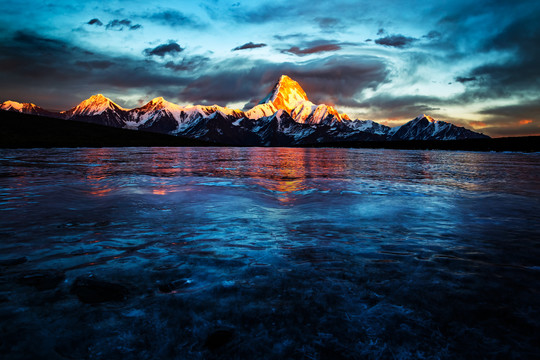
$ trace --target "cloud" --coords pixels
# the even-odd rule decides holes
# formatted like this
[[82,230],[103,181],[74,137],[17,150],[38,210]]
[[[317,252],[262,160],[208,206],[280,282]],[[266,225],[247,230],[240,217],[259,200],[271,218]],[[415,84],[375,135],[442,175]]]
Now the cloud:
[[250,42],[245,44],[244,44],[233,49],[230,51],[237,51],[241,50],[258,48],[265,47],[268,45],[264,43],[260,43],[256,44],[252,42]]
[[292,33],[294,34],[280,35],[276,35],[272,36],[277,40],[282,41],[293,39],[304,39],[308,37],[309,37],[309,35],[304,33]]
[[88,96],[99,92],[113,94],[127,94],[131,92],[157,92],[163,96],[173,97],[184,86],[191,81],[191,76],[171,71],[162,64],[151,59],[142,59],[125,56],[117,56],[106,53],[92,52],[66,41],[44,37],[35,33],[19,31],[6,38],[0,45],[0,85],[3,97],[30,101],[46,108],[65,110]]
[[477,80],[477,78],[473,76],[474,77],[465,77],[459,76],[455,78],[455,82],[456,81],[460,83],[463,83],[472,82]]
[[199,28],[206,27],[206,24],[200,20],[197,16],[193,15],[187,15],[177,10],[173,9],[165,9],[146,15],[139,15],[142,17],[161,24],[175,28]]
[[169,43],[165,44],[158,45],[158,46],[152,49],[153,48],[148,48],[143,51],[143,53],[147,56],[158,56],[163,58],[163,57],[167,55],[171,56],[175,56],[184,50],[184,49],[180,47],[180,45],[175,42],[171,41]]
[[465,95],[473,100],[491,98],[534,95],[540,93],[540,65],[540,47],[532,44],[540,44],[540,25],[536,15],[529,15],[515,20],[496,35],[486,40],[483,49],[486,53],[496,51],[512,56],[505,56],[501,62],[501,57],[493,57],[493,61],[474,68],[470,73],[471,77],[476,77],[478,80],[474,87],[469,88]]
[[386,32],[384,28],[379,28],[377,34],[377,36],[380,36],[385,34]]
[[411,37],[407,37],[403,35],[388,35],[390,36],[383,37],[375,40],[375,43],[381,45],[392,47],[403,48],[407,47],[417,40],[417,39]]
[[106,27],[107,30],[111,30],[122,31],[126,29],[131,30],[136,30],[142,28],[142,25],[138,24],[132,24],[132,21],[127,19],[120,20],[118,19],[114,19],[107,24]]
[[207,57],[203,56],[196,55],[198,56],[186,57],[180,62],[176,62],[170,61],[165,64],[165,67],[174,71],[194,71],[199,69],[207,64],[211,60]]
[[492,136],[522,136],[534,134],[540,135],[540,97],[525,101],[520,101],[511,105],[489,107],[479,112],[481,114],[486,115],[483,120],[485,127],[481,130]]
[[340,44],[327,42],[316,41],[310,43],[311,45],[306,47],[302,49],[297,46],[293,46],[287,49],[280,50],[283,53],[293,54],[299,56],[303,56],[320,53],[340,50],[342,48]]
[[331,32],[340,31],[346,28],[343,18],[329,17],[317,17],[314,19],[318,24],[321,29],[322,30],[326,32]]
[[369,56],[332,56],[322,59],[318,59],[298,64],[290,62],[286,63],[272,63],[260,60],[256,61],[241,59],[228,60],[216,66],[218,70],[193,80],[181,93],[180,97],[193,102],[224,104],[234,102],[250,100],[247,107],[251,107],[263,98],[272,87],[282,74],[287,74],[301,84],[310,99],[316,103],[339,104],[344,106],[356,104],[353,98],[358,93],[368,88],[375,89],[381,84],[387,81],[389,73],[385,61],[377,57]]
[[75,64],[89,70],[96,69],[105,69],[115,64],[114,63],[114,62],[107,60],[95,60],[91,61],[76,61]]
[[90,20],[89,20],[87,24],[90,25],[102,26],[103,24],[99,19],[95,18]]
[[442,101],[438,98],[433,96],[413,95],[408,95],[398,96],[385,94],[381,94],[368,98],[357,105],[369,109],[369,114],[375,119],[379,118],[401,120],[409,120],[422,113],[433,115],[439,111]]
[[422,36],[422,38],[425,38],[431,40],[438,39],[442,37],[442,34],[440,32],[433,30],[427,34]]

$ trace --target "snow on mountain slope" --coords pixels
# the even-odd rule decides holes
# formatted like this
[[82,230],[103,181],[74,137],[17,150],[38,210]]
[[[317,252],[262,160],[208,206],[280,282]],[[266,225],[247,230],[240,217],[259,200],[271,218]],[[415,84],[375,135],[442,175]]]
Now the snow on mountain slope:
[[109,99],[105,97],[101,94],[97,94],[83,101],[73,108],[69,110],[62,113],[68,118],[75,116],[93,116],[98,115],[109,110],[116,111],[128,111]]
[[54,113],[46,110],[32,103],[21,103],[14,101],[10,101],[9,100],[0,104],[0,110],[13,111],[29,114],[36,115],[51,116],[58,115]]
[[403,125],[392,129],[389,133],[389,140],[455,140],[481,138],[487,138],[487,136],[467,129],[463,127],[459,127],[447,122],[435,120],[430,116],[423,114],[421,114],[414,119]]
[[482,138],[487,136],[443,121],[438,121],[427,115],[423,114],[401,126],[393,128],[368,120],[352,120],[345,114],[341,114],[331,106],[323,104],[317,105],[311,102],[300,85],[285,74],[279,80],[268,94],[259,104],[246,112],[216,105],[209,106],[193,105],[183,107],[167,101],[161,97],[154,98],[143,106],[132,109],[123,108],[101,94],[94,95],[71,109],[60,113],[51,113],[32,104],[23,104],[11,101],[7,101],[0,105],[0,109],[60,117],[67,119],[97,123],[110,126],[177,135],[234,145],[259,145],[282,146],[341,141],[400,140],[441,140]]
[[322,104],[318,105],[311,102],[302,88],[299,83],[293,80],[286,75],[282,75],[279,80],[268,94],[258,105],[249,111],[248,117],[253,118],[250,112],[256,113],[256,108],[261,109],[265,116],[269,116],[268,112],[264,112],[265,108],[261,108],[261,105],[271,105],[277,110],[281,109],[287,111],[296,122],[302,123],[317,124],[331,115],[335,120],[340,121],[344,119],[350,119],[344,114],[340,114],[331,106]]

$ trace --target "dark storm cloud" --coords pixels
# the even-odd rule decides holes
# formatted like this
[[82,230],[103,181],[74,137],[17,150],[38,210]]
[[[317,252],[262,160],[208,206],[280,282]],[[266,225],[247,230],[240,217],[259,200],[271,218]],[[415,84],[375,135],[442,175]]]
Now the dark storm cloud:
[[170,61],[165,64],[165,67],[174,71],[194,71],[199,69],[207,64],[210,60],[208,57],[195,55],[197,56],[186,57],[180,62],[176,62]]
[[407,37],[403,35],[388,35],[390,36],[383,37],[375,40],[375,43],[381,45],[392,47],[403,48],[410,46],[413,42],[417,40],[417,39],[411,37]]
[[470,77],[475,77],[479,80],[474,87],[469,88],[466,95],[475,99],[504,97],[520,95],[536,94],[540,92],[540,65],[540,45],[540,23],[536,14],[532,14],[522,18],[517,19],[493,37],[484,42],[484,51],[498,51],[514,55],[510,57],[506,56],[504,61],[497,60],[477,67],[470,72]]
[[322,53],[326,52],[337,51],[342,49],[342,45],[352,45],[349,43],[338,43],[333,41],[323,40],[314,40],[316,41],[302,42],[299,44],[286,49],[282,49],[281,53],[292,54],[299,56],[304,56],[312,54]]
[[442,37],[442,34],[440,32],[433,30],[427,34],[422,36],[422,38],[425,38],[431,40],[438,39]]
[[163,57],[167,55],[174,56],[178,54],[184,50],[184,49],[180,47],[180,45],[175,42],[171,41],[169,43],[165,44],[158,45],[157,47],[153,48],[148,48],[144,50],[144,54],[147,56],[156,56]]
[[98,19],[96,18],[89,20],[87,24],[90,25],[102,26],[104,24]]
[[13,36],[0,43],[0,87],[6,97],[15,100],[27,99],[44,107],[51,106],[47,102],[54,102],[52,106],[56,109],[65,109],[80,101],[85,97],[98,92],[139,90],[146,89],[153,91],[157,88],[165,95],[173,93],[171,89],[179,89],[190,81],[189,77],[176,75],[161,64],[150,60],[141,60],[123,56],[115,56],[90,52],[71,43],[56,39],[46,38],[33,33],[23,32],[16,32]]
[[325,44],[323,45],[319,45],[306,48],[302,49],[296,46],[290,47],[292,48],[282,50],[281,53],[286,53],[293,54],[299,56],[304,56],[319,53],[333,51],[337,51],[341,49],[341,46],[336,44]]
[[437,105],[441,102],[439,98],[430,96],[411,95],[397,96],[382,94],[368,99],[359,104],[359,106],[369,108],[369,113],[377,118],[400,119],[412,119],[418,115],[424,113],[432,114],[440,109]]
[[338,18],[332,17],[316,17],[314,20],[316,21],[321,29],[322,30],[326,32],[333,32],[342,30],[346,28],[346,26],[343,21],[343,20]]
[[460,83],[464,83],[476,81],[478,79],[475,77],[465,77],[459,76],[455,78],[455,82],[456,81]]
[[148,15],[140,15],[140,17],[165,25],[175,28],[187,27],[188,28],[201,28],[207,25],[196,16],[192,15],[188,15],[174,9],[165,9],[152,13]]
[[75,64],[79,66],[83,67],[89,70],[96,69],[105,69],[115,64],[111,61],[107,60],[95,60],[93,61],[76,61]]
[[299,64],[291,63],[283,63],[277,64],[264,61],[253,61],[239,59],[221,64],[216,72],[200,77],[188,85],[181,93],[181,97],[192,102],[197,102],[225,104],[231,102],[244,101],[250,98],[249,108],[262,99],[282,74],[288,75],[301,84],[310,99],[316,103],[338,104],[344,106],[355,104],[352,96],[368,88],[375,89],[382,83],[386,82],[389,72],[385,62],[379,58],[370,56],[335,56]]
[[121,20],[117,19],[114,19],[107,24],[106,27],[107,30],[111,30],[122,31],[126,29],[129,30],[136,30],[142,28],[142,25],[138,24],[133,24],[131,20],[125,19]]
[[489,115],[491,118],[490,124],[499,124],[507,122],[510,119],[515,119],[519,122],[520,121],[524,124],[535,123],[540,127],[540,97],[531,101],[526,101],[512,105],[492,107],[480,111],[481,114]]
[[250,49],[265,47],[268,45],[264,43],[258,43],[258,44],[251,42],[248,43],[244,44],[233,49],[230,51],[236,51]]

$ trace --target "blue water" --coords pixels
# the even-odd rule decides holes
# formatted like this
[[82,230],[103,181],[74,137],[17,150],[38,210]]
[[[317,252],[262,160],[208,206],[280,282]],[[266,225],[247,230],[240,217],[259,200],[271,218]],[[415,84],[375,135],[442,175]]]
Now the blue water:
[[[374,359],[539,358],[540,347],[540,154],[340,149],[242,148],[106,148],[98,149],[56,149],[0,150],[0,353],[4,359],[48,358],[53,359],[235,359]],[[124,297],[89,303],[77,291],[78,279],[89,279],[124,286]]]

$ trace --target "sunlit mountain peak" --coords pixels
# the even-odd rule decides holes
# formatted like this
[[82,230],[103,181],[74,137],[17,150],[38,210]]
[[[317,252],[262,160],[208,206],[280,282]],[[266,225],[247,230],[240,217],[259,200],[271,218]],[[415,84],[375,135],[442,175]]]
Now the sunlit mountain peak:
[[50,113],[42,108],[32,103],[22,103],[14,101],[9,100],[0,104],[0,110],[11,111],[30,114],[43,115],[50,115]]
[[318,105],[311,102],[308,98],[306,93],[300,85],[300,84],[286,75],[281,75],[278,81],[267,96],[255,107],[248,112],[247,116],[251,118],[265,114],[271,111],[284,110],[288,112],[296,122],[303,123],[318,124],[330,115],[337,121],[348,120],[351,119],[345,114],[341,114],[331,106],[323,104]]
[[96,94],[87,99],[83,101],[75,107],[65,112],[71,116],[76,115],[91,116],[100,114],[109,109],[112,110],[126,110],[106,97],[101,94]]
[[301,103],[305,101],[309,101],[305,92],[299,84],[286,75],[282,75],[279,80],[268,95],[259,104],[272,103],[276,109],[282,109],[290,112]]
[[163,97],[157,97],[153,99],[150,102],[150,103],[155,104],[163,103],[165,101]]
[[30,108],[35,107],[37,106],[31,103],[21,103],[14,101],[9,100],[4,102],[0,105],[0,109],[5,110],[10,110],[17,111],[21,112],[24,108]]
[[437,120],[436,120],[432,117],[426,114],[422,114],[418,115],[415,119],[420,120],[424,118],[430,122],[433,123],[437,122]]

